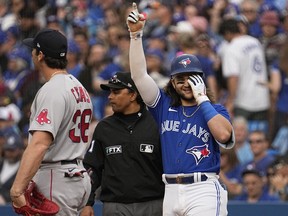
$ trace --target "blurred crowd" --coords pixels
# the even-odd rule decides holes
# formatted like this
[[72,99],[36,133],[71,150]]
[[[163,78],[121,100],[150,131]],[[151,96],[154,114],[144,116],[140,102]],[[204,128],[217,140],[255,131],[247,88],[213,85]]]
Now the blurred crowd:
[[[147,19],[143,37],[148,72],[160,87],[164,87],[170,77],[170,61],[176,54],[187,53],[197,55],[203,66],[207,87],[212,90],[216,101],[228,107],[229,97],[232,93],[227,82],[227,78],[223,73],[223,60],[228,42],[223,36],[223,20],[234,19],[241,35],[248,35],[258,40],[261,45],[266,65],[266,77],[257,81],[268,93],[261,96],[252,91],[249,97],[253,100],[268,101],[264,116],[261,109],[261,118],[256,118],[231,112],[236,138],[236,147],[231,150],[221,150],[221,166],[220,179],[227,188],[230,200],[240,200],[254,203],[260,201],[288,201],[288,49],[288,3],[284,0],[137,0],[139,11],[147,13]],[[38,90],[45,82],[38,71],[34,69],[31,58],[31,51],[22,45],[22,39],[34,36],[38,30],[46,27],[56,29],[64,33],[68,39],[68,72],[77,77],[91,95],[94,109],[94,118],[91,131],[100,119],[112,113],[107,100],[107,92],[101,91],[100,84],[104,83],[118,71],[129,71],[129,61],[128,57],[130,38],[125,19],[131,10],[132,1],[116,0],[0,0],[0,204],[10,203],[9,190],[14,179],[24,149],[27,144],[30,106]],[[252,84],[247,83],[247,88]]]

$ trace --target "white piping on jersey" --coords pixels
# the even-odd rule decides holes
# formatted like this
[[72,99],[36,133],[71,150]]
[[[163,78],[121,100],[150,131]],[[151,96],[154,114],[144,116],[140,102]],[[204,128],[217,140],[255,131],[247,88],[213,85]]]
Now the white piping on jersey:
[[159,89],[158,92],[157,96],[155,100],[151,105],[148,104],[146,105],[152,108],[155,108],[159,101],[161,97],[161,94]]

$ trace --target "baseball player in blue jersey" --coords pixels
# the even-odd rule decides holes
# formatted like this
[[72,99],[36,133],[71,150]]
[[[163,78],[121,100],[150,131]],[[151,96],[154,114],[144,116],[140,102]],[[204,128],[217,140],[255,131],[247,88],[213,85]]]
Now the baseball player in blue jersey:
[[178,56],[172,61],[171,68],[171,79],[163,90],[159,89],[151,77],[147,74],[145,58],[142,43],[142,34],[145,21],[145,15],[138,13],[137,5],[133,2],[133,10],[129,15],[127,19],[127,23],[130,33],[131,40],[130,47],[130,64],[132,77],[145,103],[156,120],[160,129],[164,171],[162,178],[165,185],[165,194],[163,206],[163,215],[168,216],[176,215],[221,216],[227,215],[227,192],[218,181],[218,176],[220,168],[220,157],[219,146],[226,148],[232,148],[234,144],[234,134],[229,115],[226,109],[222,105],[214,104],[209,92],[206,96],[206,89],[203,79],[204,73],[197,57],[185,54]]

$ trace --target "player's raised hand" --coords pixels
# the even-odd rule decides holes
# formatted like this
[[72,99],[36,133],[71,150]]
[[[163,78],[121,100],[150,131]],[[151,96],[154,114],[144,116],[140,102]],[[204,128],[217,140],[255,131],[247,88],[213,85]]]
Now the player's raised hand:
[[129,14],[127,18],[127,25],[129,29],[130,33],[138,32],[142,31],[145,24],[146,19],[146,15],[144,14],[140,14],[138,11],[137,5],[134,1],[132,5],[132,10]]
[[199,105],[205,101],[209,101],[209,99],[206,94],[206,87],[204,82],[201,76],[199,75],[194,74],[190,76],[189,77],[188,82],[192,89],[194,97],[198,105]]

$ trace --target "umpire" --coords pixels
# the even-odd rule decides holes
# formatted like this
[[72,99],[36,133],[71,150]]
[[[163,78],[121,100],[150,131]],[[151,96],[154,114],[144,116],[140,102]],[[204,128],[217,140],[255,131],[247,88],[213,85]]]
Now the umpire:
[[99,122],[95,129],[90,148],[87,152],[84,161],[84,165],[87,169],[91,169],[92,190],[87,204],[82,211],[81,216],[94,216],[93,207],[96,189],[101,186],[100,200],[103,202],[103,216],[117,215],[134,216],[161,216],[164,191],[164,185],[161,178],[163,172],[162,167],[162,161],[158,128],[153,118],[146,108],[131,77],[131,73],[122,72],[118,72],[109,80],[108,84],[101,84],[101,89],[110,91],[108,98],[114,112],[114,114],[105,118]]

